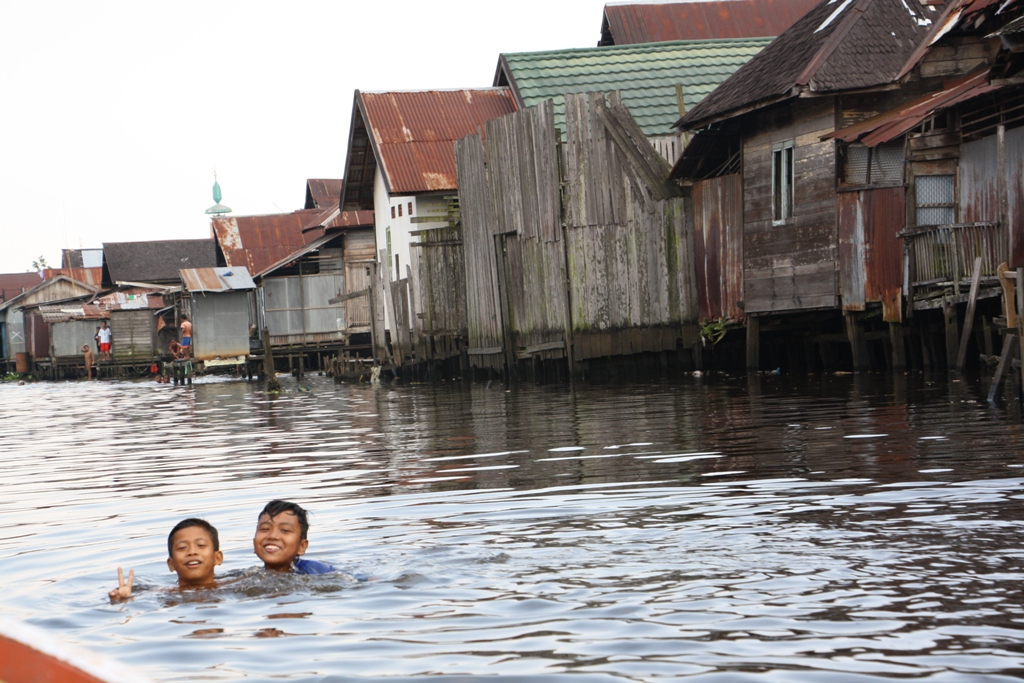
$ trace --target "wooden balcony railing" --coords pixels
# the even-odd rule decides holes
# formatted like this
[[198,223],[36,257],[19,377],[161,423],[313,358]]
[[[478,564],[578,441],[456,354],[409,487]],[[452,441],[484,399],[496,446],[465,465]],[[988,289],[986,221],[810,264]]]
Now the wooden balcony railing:
[[957,294],[963,284],[969,286],[976,257],[982,256],[982,277],[996,279],[997,266],[1008,258],[1008,237],[998,222],[954,224],[931,226],[916,226],[902,231],[900,235],[904,240],[906,250],[910,284],[915,287],[938,286],[952,286]]

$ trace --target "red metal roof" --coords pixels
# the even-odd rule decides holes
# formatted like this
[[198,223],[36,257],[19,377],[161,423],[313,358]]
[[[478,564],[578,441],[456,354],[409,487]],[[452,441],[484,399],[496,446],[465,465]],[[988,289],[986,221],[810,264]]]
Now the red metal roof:
[[370,226],[374,226],[374,212],[365,210],[341,211],[337,205],[322,211],[303,228],[303,232],[308,232],[314,230],[319,230],[321,234],[327,230]]
[[296,211],[291,213],[250,216],[221,216],[212,219],[213,232],[228,266],[247,268],[249,273],[258,273],[319,237],[317,231],[303,232],[303,228],[322,211],[317,209]]
[[404,194],[457,189],[457,177],[453,147],[454,141],[471,134],[488,121],[513,112],[517,109],[513,95],[508,87],[441,91],[388,92],[376,93],[357,91],[356,102],[371,136],[375,153],[390,194]]
[[900,107],[827,135],[823,139],[834,138],[848,142],[860,141],[870,147],[890,141],[911,130],[937,111],[950,107],[958,103],[997,89],[988,82],[988,67],[954,81],[942,90],[927,94]]
[[343,181],[340,179],[307,179],[307,185],[305,209],[312,209],[316,208],[325,209],[339,202]]
[[703,40],[725,38],[769,37],[779,35],[815,6],[820,0],[722,0],[710,2],[680,2],[676,3],[605,5],[602,45],[619,45],[684,40]]

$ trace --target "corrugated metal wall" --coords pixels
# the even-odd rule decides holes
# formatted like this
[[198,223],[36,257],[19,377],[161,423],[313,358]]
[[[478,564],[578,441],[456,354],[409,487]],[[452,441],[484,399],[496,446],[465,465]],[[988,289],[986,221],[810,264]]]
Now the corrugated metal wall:
[[193,357],[198,360],[206,360],[249,355],[249,291],[231,291],[220,293],[193,293],[191,299],[193,331]]
[[904,270],[904,251],[902,242],[897,235],[905,227],[905,188],[898,186],[837,193],[839,244],[840,289],[843,311],[864,311],[867,303],[881,303],[883,307],[883,319],[887,322],[902,322],[901,300]]
[[701,321],[723,319],[740,321],[744,319],[743,309],[739,306],[743,292],[743,265],[742,176],[736,173],[694,183],[693,194],[695,223],[694,230],[694,251],[699,317]]
[[1006,161],[1007,170],[1008,204],[1010,248],[1010,268],[1024,267],[1024,127],[1019,127],[1006,131],[1005,139]]
[[328,304],[328,300],[345,293],[345,277],[340,273],[265,278],[263,284],[266,322],[273,344],[294,344],[342,339],[347,330],[345,319],[346,306]]
[[82,355],[82,346],[87,344],[97,354],[94,336],[98,321],[94,320],[70,320],[51,324],[51,346],[53,355],[57,357],[78,356]]

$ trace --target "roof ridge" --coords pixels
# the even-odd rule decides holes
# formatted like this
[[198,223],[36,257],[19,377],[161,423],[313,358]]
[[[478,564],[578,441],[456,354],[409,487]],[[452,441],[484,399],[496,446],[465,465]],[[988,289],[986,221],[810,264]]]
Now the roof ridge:
[[[796,85],[805,87],[814,74],[831,56],[847,36],[854,26],[864,15],[874,0],[842,0],[843,4],[839,6],[826,22],[827,24],[834,17],[845,10],[851,3],[855,3],[840,20],[838,25],[823,43],[818,51],[800,74],[796,80]],[[818,30],[823,30],[820,26]]]

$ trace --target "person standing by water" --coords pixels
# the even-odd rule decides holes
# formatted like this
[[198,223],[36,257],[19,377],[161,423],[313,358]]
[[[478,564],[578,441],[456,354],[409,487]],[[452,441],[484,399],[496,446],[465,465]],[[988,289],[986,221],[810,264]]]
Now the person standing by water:
[[102,321],[98,332],[100,351],[100,360],[112,360],[111,350],[112,340],[112,331],[107,325],[106,320]]
[[88,344],[84,344],[82,348],[84,356],[84,363],[88,379],[92,380],[92,368],[94,360],[94,356],[92,350]]
[[181,330],[181,346],[185,359],[190,358],[191,350],[192,328],[192,324],[186,315],[182,315],[181,319],[182,321],[180,326]]

